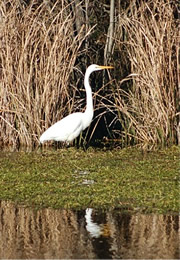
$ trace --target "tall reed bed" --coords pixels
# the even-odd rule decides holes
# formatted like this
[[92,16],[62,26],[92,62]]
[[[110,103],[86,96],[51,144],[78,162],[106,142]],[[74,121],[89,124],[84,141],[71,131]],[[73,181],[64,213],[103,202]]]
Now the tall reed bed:
[[[10,0],[0,2],[0,128],[0,145],[13,145],[22,144],[31,146],[38,143],[39,137],[45,129],[68,114],[81,109],[85,98],[76,98],[79,94],[78,89],[81,82],[79,81],[80,69],[74,76],[76,83],[71,81],[73,68],[79,59],[86,60],[84,54],[89,39],[85,37],[90,32],[85,32],[88,27],[83,25],[75,31],[76,19],[72,6],[73,1],[43,1],[39,6],[38,1],[31,1],[29,5],[25,5],[22,1]],[[176,1],[154,0],[136,1],[125,2],[119,1],[119,8],[116,22],[114,63],[116,68],[113,72],[111,88],[107,82],[108,87],[104,84],[96,91],[93,102],[97,103],[96,120],[91,129],[91,133],[86,132],[90,140],[102,118],[105,118],[103,126],[111,136],[119,138],[124,145],[133,144],[153,145],[175,143],[177,138],[178,116],[178,85],[179,81],[177,69],[178,65],[178,31],[176,15]],[[89,48],[89,53],[96,57],[96,52]],[[110,111],[111,116],[106,118],[106,113]],[[111,135],[112,128],[116,135]],[[85,39],[85,46],[81,46]],[[92,44],[98,44],[96,40]],[[116,75],[116,81],[113,80]]]
[[120,53],[121,59],[123,64],[119,66],[119,72],[122,71],[126,59],[130,71],[130,75],[121,80],[116,82],[115,88],[112,92],[113,98],[113,102],[109,107],[113,112],[117,110],[117,115],[116,119],[122,123],[122,133],[116,131],[124,144],[133,143],[147,145],[162,145],[176,142],[176,135],[178,120],[177,116],[178,98],[178,45],[178,27],[175,13],[176,9],[176,1],[139,1],[139,5],[133,0],[127,10],[120,10],[116,30],[116,47]]
[[74,27],[74,16],[71,11],[68,1],[58,1],[51,7],[46,5],[45,1],[40,5],[35,6],[35,0],[29,6],[21,5],[20,1],[12,0],[8,2],[2,1],[0,4],[0,124],[1,128],[0,135],[0,145],[18,145],[16,144],[32,145],[37,142],[42,131],[61,118],[65,115],[72,112],[74,105],[74,98],[76,91],[76,86],[69,85],[69,79],[84,36],[81,33],[81,29],[75,36]]

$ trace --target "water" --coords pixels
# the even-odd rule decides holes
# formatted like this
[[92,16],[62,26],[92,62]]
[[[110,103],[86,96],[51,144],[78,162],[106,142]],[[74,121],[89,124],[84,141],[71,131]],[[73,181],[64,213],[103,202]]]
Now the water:
[[141,258],[146,259],[154,258],[171,259],[179,258],[179,245],[178,241],[179,223],[179,215],[158,215],[154,214],[148,215],[141,214],[131,215],[121,211],[113,210],[104,212],[90,208],[78,211],[70,210],[56,210],[48,208],[37,210],[20,206],[16,206],[10,202],[1,201],[0,208],[0,258],[13,259],[35,258],[38,259],[76,259],[80,258],[89,259],[125,259],[129,258],[137,259]]

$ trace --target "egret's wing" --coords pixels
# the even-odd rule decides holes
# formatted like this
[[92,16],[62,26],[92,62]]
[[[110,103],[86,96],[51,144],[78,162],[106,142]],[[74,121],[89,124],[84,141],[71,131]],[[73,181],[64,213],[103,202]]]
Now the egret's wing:
[[43,142],[47,140],[64,141],[71,141],[77,137],[79,135],[83,128],[82,127],[82,113],[73,113],[64,118],[53,125],[44,132],[40,138],[40,141]]

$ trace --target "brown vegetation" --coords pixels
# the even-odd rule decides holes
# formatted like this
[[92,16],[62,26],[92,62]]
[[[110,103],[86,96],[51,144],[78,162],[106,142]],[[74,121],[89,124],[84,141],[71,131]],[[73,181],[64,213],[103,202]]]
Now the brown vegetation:
[[80,47],[83,40],[81,30],[75,37],[73,26],[74,22],[74,18],[67,4],[63,1],[61,2],[62,6],[53,6],[52,10],[48,11],[45,4],[43,4],[36,8],[32,4],[26,7],[19,6],[18,1],[13,0],[9,6],[1,3],[0,44],[1,87],[0,108],[0,123],[1,129],[0,138],[3,145],[10,144],[20,144],[31,145],[35,142],[38,142],[38,139],[43,130],[61,118],[68,113],[71,113],[74,107],[74,98],[76,90],[76,86],[69,85],[69,79]]
[[122,62],[119,71],[122,71],[127,59],[130,70],[130,75],[120,81],[117,81],[113,95],[114,99],[112,106],[112,111],[115,107],[118,111],[118,115],[117,119],[122,121],[123,132],[120,133],[123,143],[143,143],[143,145],[162,145],[176,143],[176,136],[178,121],[177,113],[178,101],[178,58],[178,29],[175,17],[175,4],[168,1],[156,1],[150,1],[142,2],[138,7],[134,2],[125,10],[119,13],[118,21],[116,31],[116,46],[119,50],[122,56]]
[[[68,114],[81,109],[82,99],[77,99],[79,84],[78,71],[74,70],[75,63],[82,62],[101,63],[105,56],[101,57],[103,43],[105,48],[106,41],[99,40],[105,38],[104,27],[100,35],[94,34],[93,48],[90,46],[93,37],[86,38],[90,32],[89,28],[93,26],[92,4],[84,9],[86,13],[77,25],[77,13],[74,9],[73,2],[69,4],[67,0],[58,1],[53,4],[48,1],[38,5],[33,1],[28,5],[22,4],[18,1],[14,0],[9,2],[1,1],[0,6],[0,128],[0,145],[29,145],[38,144],[40,134],[48,127]],[[178,113],[178,75],[177,71],[178,63],[178,31],[175,14],[176,10],[176,1],[149,1],[126,2],[122,5],[116,3],[116,17],[114,42],[111,58],[116,68],[112,78],[116,78],[115,84],[111,81],[111,91],[103,86],[95,95],[98,99],[99,105],[96,109],[107,107],[95,123],[96,128],[101,117],[109,112],[112,122],[106,125],[109,130],[113,130],[113,136],[120,139],[123,145],[133,144],[154,145],[162,145],[176,143],[177,137]],[[80,64],[79,71],[84,71],[86,65]],[[96,55],[99,44],[101,44],[101,51]],[[78,12],[83,15],[83,11],[79,7]],[[88,9],[92,17],[88,19]],[[87,54],[87,60],[83,56],[83,52]],[[107,20],[98,24],[107,24]],[[73,74],[78,81],[73,80]],[[82,23],[85,18],[86,26]]]

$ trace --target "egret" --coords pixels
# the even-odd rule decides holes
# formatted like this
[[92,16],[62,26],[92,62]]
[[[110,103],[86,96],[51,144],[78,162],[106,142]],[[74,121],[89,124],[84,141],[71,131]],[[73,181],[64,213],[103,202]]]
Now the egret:
[[102,66],[94,64],[92,64],[87,68],[84,79],[84,84],[86,92],[86,107],[85,112],[79,112],[73,113],[67,116],[54,124],[50,127],[42,134],[40,138],[40,142],[42,143],[45,141],[52,140],[66,142],[68,143],[72,141],[77,137],[79,136],[79,134],[89,126],[92,120],[94,112],[93,109],[93,102],[91,86],[90,87],[89,80],[90,74],[95,71],[97,71],[105,69],[111,69],[114,67],[110,66]]

